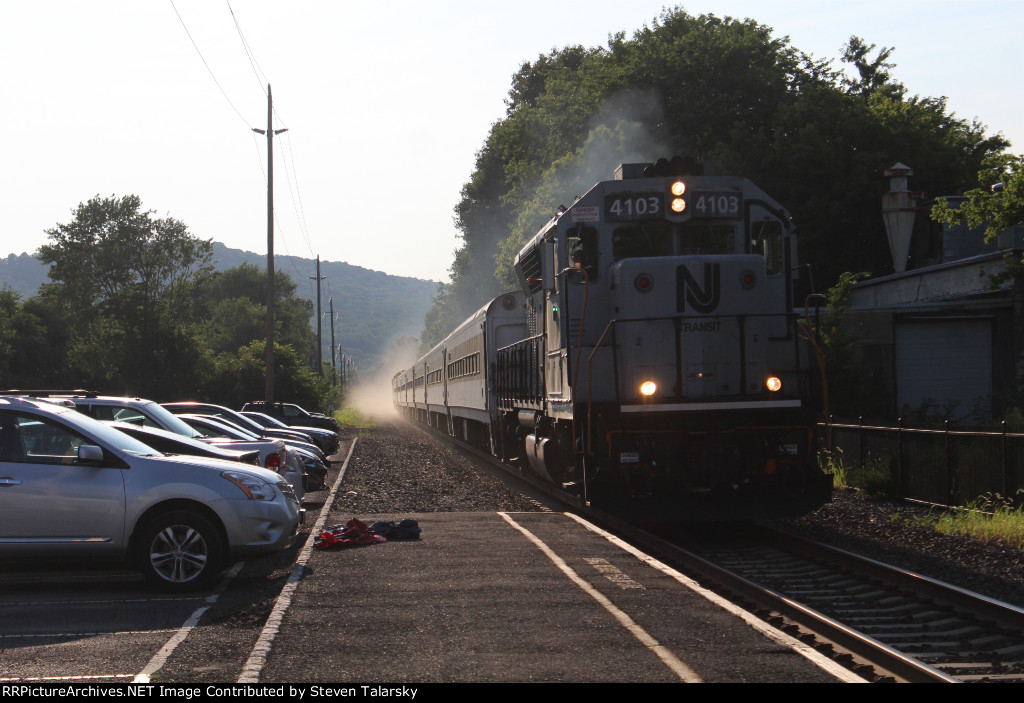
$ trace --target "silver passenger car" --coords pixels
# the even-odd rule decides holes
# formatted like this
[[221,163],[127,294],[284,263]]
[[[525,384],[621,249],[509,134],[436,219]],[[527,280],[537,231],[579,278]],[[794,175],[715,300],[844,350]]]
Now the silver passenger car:
[[39,400],[0,396],[0,556],[54,555],[122,557],[139,567],[150,581],[167,590],[186,591],[210,587],[230,556],[271,552],[289,545],[299,523],[299,505],[290,486],[276,472],[217,459],[164,455],[121,432],[65,406]]

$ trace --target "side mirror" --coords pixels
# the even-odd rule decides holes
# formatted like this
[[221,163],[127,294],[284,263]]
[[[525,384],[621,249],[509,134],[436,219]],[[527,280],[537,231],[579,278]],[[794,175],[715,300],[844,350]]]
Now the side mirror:
[[78,448],[78,461],[85,463],[101,463],[104,459],[104,454],[102,448],[96,445],[86,444],[81,444]]

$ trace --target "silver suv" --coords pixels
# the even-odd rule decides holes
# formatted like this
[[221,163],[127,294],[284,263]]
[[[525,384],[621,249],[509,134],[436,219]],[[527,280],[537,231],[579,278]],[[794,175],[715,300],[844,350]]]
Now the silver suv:
[[299,524],[299,506],[291,487],[273,471],[215,459],[164,455],[113,428],[76,411],[70,402],[0,396],[0,556],[53,555],[122,557],[136,564],[151,581],[173,592],[209,588],[231,556],[270,552],[288,546]]

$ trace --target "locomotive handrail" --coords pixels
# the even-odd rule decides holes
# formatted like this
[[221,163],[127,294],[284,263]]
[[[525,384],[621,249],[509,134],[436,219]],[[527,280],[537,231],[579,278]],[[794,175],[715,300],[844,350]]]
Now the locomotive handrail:
[[496,394],[499,407],[512,406],[516,400],[526,403],[531,407],[537,408],[543,401],[543,390],[537,365],[529,362],[543,358],[544,334],[539,334],[516,342],[496,350],[495,355],[497,363],[496,386]]

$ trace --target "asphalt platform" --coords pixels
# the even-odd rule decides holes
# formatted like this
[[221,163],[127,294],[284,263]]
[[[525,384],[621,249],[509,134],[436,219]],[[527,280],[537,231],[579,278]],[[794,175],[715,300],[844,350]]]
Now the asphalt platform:
[[257,658],[248,670],[249,681],[407,684],[448,682],[618,682],[671,683],[676,682],[817,683],[859,680],[786,635],[720,601],[680,575],[571,516],[559,512],[492,513],[329,516],[328,524],[356,517],[368,525],[378,520],[416,519],[422,531],[419,538],[330,550],[306,549],[263,634],[264,659]]

